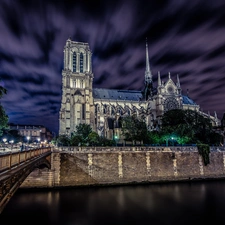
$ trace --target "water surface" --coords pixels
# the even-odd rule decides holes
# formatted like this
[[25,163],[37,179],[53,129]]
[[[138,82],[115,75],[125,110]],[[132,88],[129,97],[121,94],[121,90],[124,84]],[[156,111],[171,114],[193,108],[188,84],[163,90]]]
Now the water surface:
[[17,191],[0,215],[0,225],[13,225],[11,224],[22,225],[134,225],[154,225],[169,224],[173,225],[200,224],[211,222],[214,224],[220,224],[225,223],[225,180],[217,181],[201,181],[178,183],[169,183],[141,185],[105,187],[97,187],[51,190],[33,191],[21,190]]

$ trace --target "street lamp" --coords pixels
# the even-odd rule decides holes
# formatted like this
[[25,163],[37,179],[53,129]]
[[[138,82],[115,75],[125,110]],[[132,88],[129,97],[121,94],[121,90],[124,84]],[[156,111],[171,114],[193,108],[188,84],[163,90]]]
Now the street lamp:
[[40,143],[40,138],[37,138],[39,148],[40,146],[39,141]]
[[117,147],[117,140],[118,138],[116,134],[114,137],[115,139],[116,145]]
[[4,146],[4,152],[5,150],[5,144],[7,140],[7,138],[3,138]]
[[28,146],[29,148],[29,144],[30,136],[27,136],[27,141],[28,139],[27,144],[28,142]]
[[14,140],[12,140],[10,141],[11,145],[11,151],[12,151]]
[[172,144],[174,147],[174,137],[170,138],[172,139]]

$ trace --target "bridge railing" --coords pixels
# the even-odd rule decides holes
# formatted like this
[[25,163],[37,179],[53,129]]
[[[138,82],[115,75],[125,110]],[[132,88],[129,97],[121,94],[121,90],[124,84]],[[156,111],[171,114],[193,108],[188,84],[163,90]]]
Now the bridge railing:
[[17,166],[33,158],[35,158],[44,153],[51,151],[51,147],[45,147],[47,148],[42,148],[27,150],[25,151],[13,152],[6,154],[4,154],[0,155],[0,173],[1,173],[12,168]]

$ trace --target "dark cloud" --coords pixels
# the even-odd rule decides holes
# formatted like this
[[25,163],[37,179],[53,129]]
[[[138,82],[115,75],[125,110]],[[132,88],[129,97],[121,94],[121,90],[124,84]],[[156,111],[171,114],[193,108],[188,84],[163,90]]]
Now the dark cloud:
[[145,41],[147,36],[151,69],[155,86],[157,85],[157,75],[159,70],[163,81],[167,81],[169,71],[175,83],[179,73],[181,86],[184,95],[188,91],[189,96],[206,112],[213,114],[215,110],[220,120],[224,112],[225,95],[223,89],[225,82],[225,42],[224,35],[225,31],[224,24],[225,16],[224,12],[225,2],[221,0],[197,0],[193,1],[179,0],[155,0],[151,1],[143,0],[98,0],[94,1],[84,0],[66,0],[62,1],[56,0],[1,0],[0,15],[0,75],[1,83],[9,92],[0,100],[6,110],[11,122],[24,124],[29,123],[35,125],[45,125],[54,132],[58,132],[58,119],[61,99],[62,81],[61,73],[63,66],[63,50],[66,40],[70,37],[75,41],[85,42],[89,43],[93,56],[94,88],[112,88],[141,90],[144,84],[145,62]]

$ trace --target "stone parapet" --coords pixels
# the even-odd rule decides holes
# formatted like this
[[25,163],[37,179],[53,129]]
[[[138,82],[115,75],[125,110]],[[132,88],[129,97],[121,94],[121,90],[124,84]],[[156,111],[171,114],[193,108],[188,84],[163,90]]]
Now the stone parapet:
[[[72,147],[67,147],[63,146],[65,147],[55,147],[54,150],[56,152],[115,152],[119,151],[130,152],[135,152],[142,151],[140,152],[147,151],[162,151],[166,152],[179,151],[198,151],[197,147],[195,146],[184,146],[186,147],[180,146],[167,146],[169,147],[159,146],[150,147],[140,146],[135,146],[115,147],[76,147],[78,146]],[[225,151],[225,148],[223,147],[218,148],[215,147],[211,149],[214,151]]]

